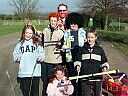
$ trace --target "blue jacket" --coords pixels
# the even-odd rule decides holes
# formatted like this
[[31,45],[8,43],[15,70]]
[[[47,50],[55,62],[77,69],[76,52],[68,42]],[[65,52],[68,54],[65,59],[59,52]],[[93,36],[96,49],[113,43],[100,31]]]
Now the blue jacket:
[[[86,32],[83,28],[79,28],[78,31],[78,46],[80,47],[84,46],[84,45],[86,38]],[[64,46],[62,47],[67,48],[71,49],[69,48],[71,48],[71,44],[72,40],[73,39],[71,35],[70,30],[67,30],[64,34]],[[70,51],[68,52],[66,52],[66,60],[67,62],[71,62],[72,60],[72,56]]]
[[41,63],[44,59],[44,51],[42,46],[33,44],[32,39],[31,39],[28,41],[25,40],[23,44],[21,42],[17,43],[16,47],[14,49],[13,53],[14,61],[17,62],[18,60],[19,64],[19,68],[18,77],[31,77],[35,76],[37,77],[41,76],[41,64],[37,64],[37,61],[41,61]]

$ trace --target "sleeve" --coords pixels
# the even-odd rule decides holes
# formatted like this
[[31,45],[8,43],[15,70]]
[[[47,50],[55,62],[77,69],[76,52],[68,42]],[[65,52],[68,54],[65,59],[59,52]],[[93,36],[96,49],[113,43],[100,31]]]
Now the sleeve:
[[21,43],[18,43],[14,49],[13,54],[13,58],[14,62],[20,62],[22,54],[22,52],[20,50]]
[[102,48],[102,52],[101,61],[102,65],[101,66],[102,68],[105,67],[108,69],[109,69],[109,66],[107,58],[103,49]]
[[[64,49],[71,48],[71,43],[69,38],[70,34],[70,30],[66,30],[68,31],[64,32],[64,43],[63,47]],[[65,50],[68,52],[70,50]]]
[[84,42],[88,41],[86,39],[86,31],[82,28],[80,28],[79,30],[80,32],[80,36],[82,36],[78,39],[80,39],[79,44],[80,42],[79,46],[82,47],[84,46]]
[[52,41],[59,41],[63,38],[64,34],[62,30],[58,30],[57,32],[56,30],[54,35],[53,33],[53,37],[57,37],[52,39],[54,40]]
[[44,28],[42,32],[43,37],[44,41],[43,39],[44,43],[47,39],[46,37],[47,29],[48,28]]
[[43,62],[44,60],[45,53],[43,48],[44,47],[39,45],[37,49],[37,61]]
[[73,55],[74,65],[75,68],[78,64],[81,68],[81,66],[82,54],[82,48],[80,47],[76,48],[75,48],[73,53],[74,57]]
[[55,93],[53,84],[51,83],[49,83],[47,87],[47,92],[46,92],[48,96],[54,96]]
[[62,46],[63,42],[62,44],[64,34],[62,30],[58,30],[57,32],[56,30],[54,34],[53,32],[53,37],[56,37],[51,39],[54,41],[60,41],[56,43],[56,48],[59,48],[60,49],[63,45]]
[[51,83],[49,83],[47,87],[47,91],[46,92],[48,96],[63,96],[61,92],[60,93],[60,89],[59,91],[56,85],[57,84]]
[[64,39],[65,43],[68,36],[67,32],[64,32]]
[[46,28],[44,28],[42,32],[44,35],[46,31]]
[[58,39],[59,38],[58,42],[59,40],[60,42],[60,44],[58,44],[60,47],[61,49],[64,43],[64,33],[61,29],[60,32]]
[[60,36],[60,40],[63,38],[64,34],[64,33],[61,29],[60,32],[61,30],[60,34],[59,38]]

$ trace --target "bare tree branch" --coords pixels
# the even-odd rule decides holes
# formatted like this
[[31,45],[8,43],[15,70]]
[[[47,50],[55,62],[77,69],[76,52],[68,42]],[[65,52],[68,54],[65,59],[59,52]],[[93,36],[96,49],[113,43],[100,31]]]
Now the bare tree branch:
[[26,17],[30,18],[35,11],[36,13],[35,9],[36,11],[36,7],[39,0],[10,0],[10,2],[9,2],[11,6],[13,6],[17,15],[19,15],[21,17],[26,18]]

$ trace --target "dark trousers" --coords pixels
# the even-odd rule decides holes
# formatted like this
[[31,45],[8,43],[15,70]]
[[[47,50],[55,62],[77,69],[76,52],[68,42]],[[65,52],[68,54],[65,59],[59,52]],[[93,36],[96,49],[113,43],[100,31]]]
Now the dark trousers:
[[22,92],[23,96],[39,96],[39,83],[40,77],[32,77],[34,78],[30,77],[26,77],[24,78],[19,78],[20,88]]
[[47,80],[46,75],[47,77],[46,72],[46,64],[43,62],[41,65],[41,79],[43,83],[43,85],[42,96],[46,96],[47,83]]
[[102,82],[100,81],[80,81],[81,86],[80,84],[81,89],[80,87],[81,91],[78,92],[80,92],[79,95],[82,96],[101,96]]
[[67,61],[66,66],[68,73],[68,75],[69,77],[77,75],[76,70],[74,67],[74,66],[73,62],[68,62]]
[[[74,68],[74,66],[73,62],[67,62],[66,65],[67,70],[68,74],[68,77],[75,76],[77,75],[76,68]],[[73,80],[71,81],[74,87],[74,91],[72,95],[73,96],[78,96],[77,92],[78,94],[78,83],[76,83],[76,80]]]

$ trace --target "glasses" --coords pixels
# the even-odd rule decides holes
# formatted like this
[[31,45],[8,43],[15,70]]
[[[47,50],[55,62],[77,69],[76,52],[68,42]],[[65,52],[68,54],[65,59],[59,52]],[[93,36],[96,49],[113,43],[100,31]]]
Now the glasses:
[[60,12],[62,12],[63,11],[63,12],[68,10],[57,10]]

